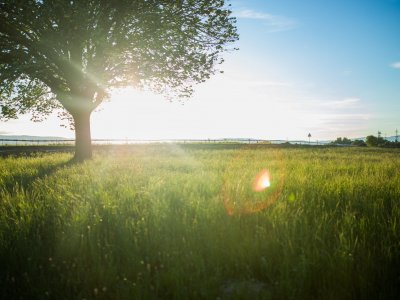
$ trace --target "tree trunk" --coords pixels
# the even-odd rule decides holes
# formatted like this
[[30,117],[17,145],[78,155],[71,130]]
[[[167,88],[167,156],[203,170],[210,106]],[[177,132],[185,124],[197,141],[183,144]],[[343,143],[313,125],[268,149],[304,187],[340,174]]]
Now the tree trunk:
[[75,127],[75,157],[74,157],[76,161],[83,161],[92,157],[91,133],[90,128],[90,119],[91,111],[81,111],[73,114],[74,123]]

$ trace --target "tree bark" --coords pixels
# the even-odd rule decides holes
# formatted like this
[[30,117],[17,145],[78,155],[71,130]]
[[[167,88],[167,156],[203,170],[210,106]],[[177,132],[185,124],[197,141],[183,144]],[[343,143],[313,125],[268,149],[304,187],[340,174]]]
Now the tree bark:
[[91,111],[82,111],[76,113],[72,115],[74,120],[75,132],[75,155],[74,159],[77,161],[83,161],[92,158],[91,132],[90,127],[90,121]]

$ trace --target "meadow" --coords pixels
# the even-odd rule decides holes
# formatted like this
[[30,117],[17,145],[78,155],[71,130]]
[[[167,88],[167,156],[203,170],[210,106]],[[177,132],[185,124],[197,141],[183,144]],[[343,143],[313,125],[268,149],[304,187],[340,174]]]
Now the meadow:
[[[34,154],[28,157],[2,157],[0,161],[0,299],[399,299],[400,292],[400,151],[395,149],[307,147],[285,147],[229,145],[195,145],[161,144],[151,145],[121,146],[95,151],[94,159],[80,164],[73,163],[71,153],[54,153]],[[254,180],[261,170],[269,171],[270,180],[261,191],[254,191]]]

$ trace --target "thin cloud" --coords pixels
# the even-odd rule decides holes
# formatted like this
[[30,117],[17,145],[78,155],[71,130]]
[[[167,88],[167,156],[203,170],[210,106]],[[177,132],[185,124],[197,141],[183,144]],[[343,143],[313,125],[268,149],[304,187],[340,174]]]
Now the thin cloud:
[[322,107],[326,107],[334,109],[345,109],[354,108],[358,106],[359,106],[361,100],[358,98],[344,98],[346,99],[332,101],[324,102],[320,104]]
[[341,123],[341,125],[346,126],[351,123],[353,124],[361,121],[370,120],[371,118],[371,114],[365,113],[343,113],[341,114],[327,114],[321,115],[321,119],[326,123],[324,124],[331,125],[339,123],[337,122],[346,122],[345,124]]
[[252,81],[248,82],[249,87],[250,86],[261,87],[290,87],[294,86],[292,84],[288,82],[278,81]]
[[396,69],[400,69],[400,62],[393,62],[395,63],[391,64],[391,67]]
[[255,11],[250,9],[241,9],[235,13],[235,17],[243,19],[248,19],[261,20],[270,28],[270,32],[277,32],[291,30],[297,27],[298,25],[296,21],[287,17],[283,16],[275,15],[267,13]]

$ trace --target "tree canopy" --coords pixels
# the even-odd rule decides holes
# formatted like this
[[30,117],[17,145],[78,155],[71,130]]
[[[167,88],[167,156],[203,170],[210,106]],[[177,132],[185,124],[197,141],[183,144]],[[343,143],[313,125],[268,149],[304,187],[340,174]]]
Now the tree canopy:
[[347,145],[353,144],[352,143],[352,141],[346,137],[338,137],[334,142],[333,140],[332,144]]
[[386,142],[385,141],[382,137],[376,137],[372,135],[370,135],[366,137],[366,144],[369,146],[375,147],[381,145],[382,145]]
[[140,88],[144,87],[172,98],[185,98],[192,94],[194,85],[206,80],[219,71],[218,66],[223,62],[222,53],[234,49],[229,45],[238,39],[235,22],[224,0],[59,0],[0,0],[0,117],[4,119],[17,118],[18,114],[31,112],[35,121],[57,109],[64,109],[73,119],[75,125],[77,152],[82,150],[81,157],[91,157],[90,143],[90,113],[108,96],[111,89],[129,86]]

